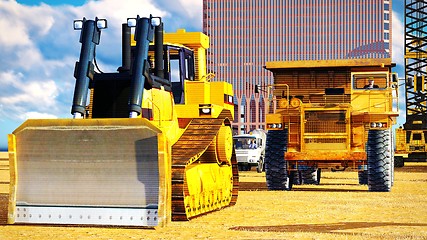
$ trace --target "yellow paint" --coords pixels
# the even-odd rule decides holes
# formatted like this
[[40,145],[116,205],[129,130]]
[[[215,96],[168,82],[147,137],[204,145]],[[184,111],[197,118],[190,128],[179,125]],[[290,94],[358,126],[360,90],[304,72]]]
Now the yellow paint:
[[[326,160],[330,161],[337,160],[337,165],[342,161],[366,160],[366,149],[367,133],[372,123],[382,123],[384,127],[376,129],[391,129],[399,112],[392,106],[397,105],[397,91],[391,79],[391,58],[384,59],[360,59],[326,60],[282,61],[266,62],[266,69],[272,71],[274,75],[274,84],[270,86],[268,93],[273,96],[266,105],[277,106],[273,113],[266,114],[267,129],[270,131],[279,130],[268,126],[283,124],[288,130],[287,154],[285,152],[285,160]],[[363,89],[364,85],[355,87],[353,82],[357,75],[382,76],[381,88]],[[284,86],[288,86],[287,90]]]
[[9,162],[10,176],[9,195],[8,216],[8,224],[12,224],[15,222],[16,202],[16,197],[18,176],[16,164],[17,164],[16,153],[16,140],[14,135],[9,133],[8,138],[8,144]]
[[[152,132],[157,134],[158,168],[159,183],[158,218],[159,226],[164,226],[171,220],[172,204],[171,198],[172,190],[172,146],[178,142],[186,127],[179,124],[179,119],[212,118],[218,118],[225,110],[229,112],[226,117],[232,123],[234,114],[234,104],[225,101],[231,99],[226,96],[234,97],[232,85],[228,83],[219,81],[211,81],[214,74],[208,74],[206,70],[206,50],[209,46],[209,39],[205,34],[198,32],[187,32],[181,29],[174,33],[165,33],[164,42],[170,42],[175,45],[192,49],[195,54],[195,68],[196,77],[195,81],[185,81],[185,104],[175,105],[172,93],[159,89],[144,90],[142,102],[142,108],[152,110],[152,119],[140,118],[130,119],[126,118],[120,119],[115,118],[97,119],[90,118],[84,119],[31,119],[26,121],[9,136],[9,154],[11,173],[9,213],[9,224],[14,223],[14,214],[16,206],[16,188],[19,174],[15,165],[20,162],[16,157],[16,137],[20,131],[29,128],[40,128],[53,126],[70,128],[75,127],[81,131],[87,126],[91,127],[96,126],[109,127],[126,126],[130,128],[135,128],[142,126],[149,128]],[[229,205],[233,190],[233,176],[231,163],[232,145],[231,127],[227,126],[222,126],[209,149],[215,149],[215,158],[209,163],[199,164],[196,157],[193,164],[187,166],[186,180],[190,194],[185,200],[189,207],[188,217],[195,216],[201,213],[211,211]],[[210,116],[200,116],[200,104],[210,104],[212,111]],[[88,110],[92,108],[93,95],[92,90]]]

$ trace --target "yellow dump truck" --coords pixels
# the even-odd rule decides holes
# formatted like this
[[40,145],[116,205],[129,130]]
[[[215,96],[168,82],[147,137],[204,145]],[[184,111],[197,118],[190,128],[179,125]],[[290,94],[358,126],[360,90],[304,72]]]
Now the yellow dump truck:
[[351,169],[359,172],[359,183],[368,185],[370,191],[390,191],[393,179],[393,164],[392,137],[391,128],[398,114],[397,105],[397,78],[391,71],[392,66],[391,59],[349,59],[351,60],[289,61],[267,62],[265,68],[274,74],[274,83],[261,89],[266,91],[269,98],[268,111],[266,122],[268,132],[265,159],[265,168],[267,185],[270,190],[290,190],[293,184],[319,184],[321,175],[321,169],[330,169],[334,171]]
[[100,41],[100,30],[107,27],[107,19],[76,20],[73,27],[81,32],[80,40],[82,44],[80,58],[75,67],[74,75],[76,82],[71,113],[74,117],[70,119],[28,120],[9,135],[10,187],[7,211],[8,224],[79,224],[141,226],[162,226],[171,220],[187,220],[195,216],[235,204],[238,192],[238,176],[237,163],[234,151],[231,126],[234,111],[232,86],[228,83],[219,81],[210,81],[213,75],[206,72],[206,50],[209,46],[209,39],[204,33],[179,31],[163,34],[163,24],[160,18],[139,16],[128,20],[122,27],[122,64],[116,72],[109,73],[101,72],[96,64],[95,50]]
[[427,56],[425,43],[427,40],[427,36],[424,25],[427,14],[425,10],[427,6],[427,1],[405,0],[405,81],[404,85],[405,93],[405,110],[406,120],[403,125],[396,129],[395,167],[403,167],[406,161],[419,162],[423,162],[427,161],[427,93],[426,62]]

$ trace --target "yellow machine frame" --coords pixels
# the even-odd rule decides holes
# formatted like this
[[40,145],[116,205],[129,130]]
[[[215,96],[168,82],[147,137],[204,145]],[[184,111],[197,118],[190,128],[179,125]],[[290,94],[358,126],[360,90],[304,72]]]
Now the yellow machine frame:
[[[367,156],[365,147],[367,140],[367,133],[369,129],[391,129],[398,115],[397,102],[397,83],[392,81],[391,64],[390,59],[371,59],[367,60],[354,59],[350,60],[293,61],[267,62],[265,68],[274,73],[274,84],[269,86],[267,93],[270,97],[268,113],[266,116],[267,130],[271,131],[287,129],[288,135],[287,151],[284,156],[288,164],[288,170],[296,171],[300,165],[314,166],[320,168],[344,169],[349,168],[361,171],[361,165],[366,165]],[[374,76],[379,75],[386,76],[384,85],[382,89],[355,89],[353,80],[356,75]],[[340,120],[329,121],[328,117],[339,116]],[[322,116],[318,114],[330,112],[330,116]],[[313,117],[316,121],[309,121],[306,117]],[[338,89],[338,92],[332,92]]]
[[[206,72],[206,50],[209,46],[209,38],[203,33],[189,32],[181,29],[174,33],[164,33],[164,41],[178,48],[191,50],[194,54],[195,79],[185,79],[183,83],[184,103],[175,103],[172,91],[166,91],[164,85],[143,90],[142,99],[142,113],[136,118],[94,118],[93,111],[97,88],[91,88],[90,102],[86,108],[87,114],[84,119],[62,119],[28,120],[13,132],[9,137],[10,185],[7,223],[87,224],[127,225],[138,226],[163,226],[171,220],[184,220],[234,204],[237,200],[238,182],[237,163],[234,155],[231,126],[234,115],[233,92],[232,85],[226,82],[210,81],[213,75]],[[111,192],[105,184],[110,178],[115,180],[113,189],[126,192],[133,201],[130,206],[126,206],[126,199]],[[90,186],[95,192],[93,199],[102,202],[93,207],[90,195],[86,203],[83,197],[79,199],[79,193],[90,191],[84,185]],[[40,154],[26,155],[22,149],[39,148]],[[118,219],[117,210],[124,206],[124,215],[129,214],[129,219]],[[144,204],[147,200],[147,207],[137,211],[132,211],[133,204]],[[121,154],[121,143],[128,145],[125,149],[133,154],[128,160],[126,153]],[[29,188],[40,189],[41,193],[53,193],[54,197],[32,193]],[[34,170],[30,167],[38,161],[42,162],[46,168]],[[137,142],[141,142],[147,153],[139,153]],[[62,190],[77,197],[66,198],[61,194]],[[85,151],[69,151],[74,144]],[[35,206],[27,206],[26,199],[35,200]],[[67,172],[63,177],[54,174],[59,171]],[[41,181],[40,170],[47,172]],[[115,168],[119,175],[117,179],[111,168]],[[63,139],[69,139],[71,145],[65,144]],[[116,159],[109,159],[109,150]],[[129,179],[129,186],[120,180]],[[94,176],[104,180],[99,183]],[[131,41],[132,46],[136,46],[136,41]],[[148,52],[149,57],[154,57],[152,52]],[[141,187],[145,188],[144,192],[139,192]],[[135,170],[135,158],[138,163]],[[70,202],[70,198],[79,203]],[[167,65],[168,71],[173,66]],[[69,186],[73,181],[75,186]],[[38,215],[39,219],[31,217]]]

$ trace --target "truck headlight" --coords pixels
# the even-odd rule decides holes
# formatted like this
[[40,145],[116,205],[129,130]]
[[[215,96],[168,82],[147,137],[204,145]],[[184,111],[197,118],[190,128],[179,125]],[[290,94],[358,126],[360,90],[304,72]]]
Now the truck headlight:
[[282,100],[281,98],[278,102],[278,108],[287,108],[289,104],[287,99],[283,98]]
[[83,20],[74,20],[73,25],[74,30],[81,30],[83,26]]
[[159,17],[151,17],[151,25],[155,27],[159,26],[161,23],[161,18]]
[[199,115],[210,115],[212,112],[213,111],[212,106],[211,104],[199,104]]
[[301,100],[297,98],[292,98],[290,102],[291,107],[296,108],[300,106],[301,104]]
[[136,27],[137,19],[135,18],[129,18],[128,17],[127,22],[128,27]]
[[373,128],[385,128],[387,127],[387,123],[383,122],[385,123],[381,122],[372,122],[371,124],[370,122],[370,127]]

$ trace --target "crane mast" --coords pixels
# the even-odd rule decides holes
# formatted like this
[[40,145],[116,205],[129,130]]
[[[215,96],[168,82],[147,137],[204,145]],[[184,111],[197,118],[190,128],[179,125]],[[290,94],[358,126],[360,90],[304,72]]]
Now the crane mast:
[[427,68],[427,0],[405,0],[405,94],[406,116],[406,121],[403,126],[396,130],[396,150],[395,159],[396,167],[402,167],[405,161],[426,161],[427,137],[427,88],[426,84]]

